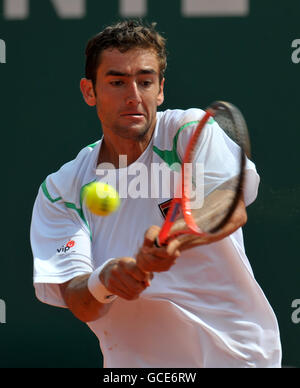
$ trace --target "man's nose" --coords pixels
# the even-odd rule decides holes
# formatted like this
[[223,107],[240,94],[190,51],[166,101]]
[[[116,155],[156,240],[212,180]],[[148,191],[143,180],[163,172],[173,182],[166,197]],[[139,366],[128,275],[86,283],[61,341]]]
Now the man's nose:
[[138,86],[134,81],[133,83],[128,85],[128,88],[126,98],[126,104],[133,105],[135,104],[136,105],[140,103],[141,101],[141,97],[139,89],[138,90]]

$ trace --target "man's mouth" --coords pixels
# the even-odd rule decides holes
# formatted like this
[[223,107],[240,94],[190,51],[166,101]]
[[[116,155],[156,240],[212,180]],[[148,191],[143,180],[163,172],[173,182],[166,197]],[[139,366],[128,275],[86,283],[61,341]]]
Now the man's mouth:
[[120,115],[123,117],[144,117],[144,114],[140,112],[125,112]]
[[121,114],[121,119],[124,119],[128,121],[129,122],[138,124],[143,123],[144,123],[145,119],[145,115],[143,113],[139,112],[125,112]]

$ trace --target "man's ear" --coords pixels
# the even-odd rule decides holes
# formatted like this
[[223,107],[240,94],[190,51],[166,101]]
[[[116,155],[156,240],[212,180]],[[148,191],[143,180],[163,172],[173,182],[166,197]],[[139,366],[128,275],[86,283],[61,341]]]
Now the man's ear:
[[86,103],[90,106],[95,106],[96,104],[96,98],[92,81],[85,78],[82,78],[80,82],[80,88],[84,99]]
[[161,82],[160,87],[159,93],[157,97],[157,106],[160,106],[164,101],[164,88],[165,78],[163,78]]

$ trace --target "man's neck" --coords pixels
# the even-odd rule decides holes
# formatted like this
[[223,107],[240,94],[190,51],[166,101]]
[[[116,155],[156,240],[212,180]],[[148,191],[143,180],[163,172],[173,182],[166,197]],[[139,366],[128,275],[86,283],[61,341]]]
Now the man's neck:
[[[146,149],[152,137],[153,131],[150,134],[150,130],[145,137],[139,140],[125,139],[119,137],[115,139],[109,138],[104,136],[102,142],[101,147],[98,158],[98,165],[104,163],[109,163],[113,164],[115,168],[123,168],[128,166],[135,162],[143,153]],[[119,158],[120,154],[126,156],[127,165],[119,164],[120,159]]]

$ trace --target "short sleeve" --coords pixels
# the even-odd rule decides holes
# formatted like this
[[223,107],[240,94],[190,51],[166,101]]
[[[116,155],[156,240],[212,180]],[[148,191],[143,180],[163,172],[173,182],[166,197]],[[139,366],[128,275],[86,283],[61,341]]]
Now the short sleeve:
[[[211,124],[206,125],[200,137],[200,144],[197,157],[197,161],[203,164],[205,177],[205,186],[208,193],[238,173],[239,165],[239,146],[227,136],[225,132],[221,129],[217,123],[213,120]],[[260,179],[254,163],[247,158],[246,163],[246,167],[244,193],[244,199],[246,206],[250,205],[256,198]],[[179,135],[177,146],[177,151],[182,161],[185,150],[191,135],[197,126],[197,123],[191,123]]]
[[59,284],[63,283],[77,276],[93,272],[91,241],[89,230],[74,210],[70,210],[66,205],[62,198],[46,196],[42,188],[40,188],[34,205],[31,223],[30,236],[34,262],[34,272],[33,279],[37,298],[43,302],[57,306],[66,307],[59,288]]

